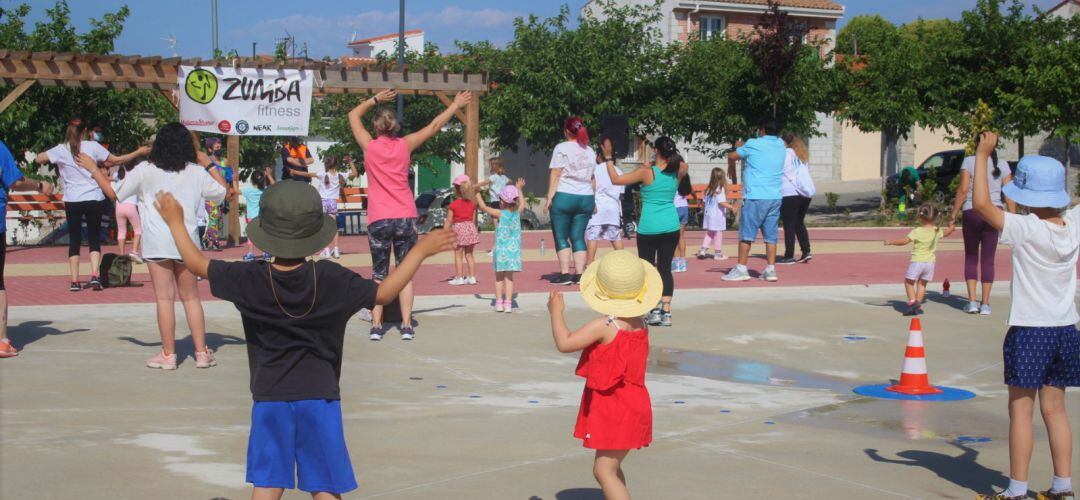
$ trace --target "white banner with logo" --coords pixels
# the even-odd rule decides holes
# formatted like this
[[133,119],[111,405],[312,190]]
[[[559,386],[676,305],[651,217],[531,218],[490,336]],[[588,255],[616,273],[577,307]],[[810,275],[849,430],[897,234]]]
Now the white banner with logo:
[[270,136],[306,136],[308,132],[312,98],[313,76],[312,71],[221,67],[203,67],[181,66],[179,73],[179,113],[181,122],[193,131],[235,135]]

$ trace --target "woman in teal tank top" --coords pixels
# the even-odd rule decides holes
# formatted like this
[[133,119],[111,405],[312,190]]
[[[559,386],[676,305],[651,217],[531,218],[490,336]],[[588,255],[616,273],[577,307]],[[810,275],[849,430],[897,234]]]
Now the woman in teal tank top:
[[639,257],[656,267],[661,276],[663,284],[663,295],[661,303],[649,313],[648,322],[652,325],[672,326],[671,303],[674,287],[671,265],[680,237],[680,223],[674,201],[680,179],[687,174],[688,166],[677,151],[674,141],[666,136],[655,140],[656,166],[647,164],[637,170],[621,175],[616,168],[611,149],[606,142],[602,148],[602,155],[608,167],[609,175],[614,185],[625,185],[642,184],[641,193],[642,205],[637,232],[637,245]]

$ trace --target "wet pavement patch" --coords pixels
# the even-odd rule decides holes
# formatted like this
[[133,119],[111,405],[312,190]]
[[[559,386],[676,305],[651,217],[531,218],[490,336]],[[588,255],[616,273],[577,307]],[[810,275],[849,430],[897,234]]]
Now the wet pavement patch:
[[655,373],[692,376],[715,380],[780,387],[787,387],[831,390],[840,393],[848,393],[851,389],[851,384],[844,379],[827,376],[753,360],[718,354],[661,348],[651,348],[649,360],[649,371]]

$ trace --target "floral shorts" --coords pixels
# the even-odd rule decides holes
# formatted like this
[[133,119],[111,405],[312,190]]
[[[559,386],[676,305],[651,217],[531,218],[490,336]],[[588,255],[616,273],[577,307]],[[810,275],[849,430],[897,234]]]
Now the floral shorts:
[[324,213],[332,216],[336,216],[339,210],[337,200],[333,199],[322,199],[322,206]]
[[620,241],[622,238],[622,230],[619,225],[605,224],[600,225],[591,225],[586,228],[585,237],[586,241]]
[[468,221],[470,222],[460,222],[452,224],[452,229],[456,236],[456,244],[457,248],[473,246],[479,243],[479,234],[477,226],[474,222]]
[[415,218],[407,218],[403,219],[384,219],[371,223],[368,227],[368,236],[373,265],[372,276],[374,280],[381,281],[389,275],[390,259],[391,253],[393,253],[396,263],[400,264],[408,253],[416,243],[418,238]]

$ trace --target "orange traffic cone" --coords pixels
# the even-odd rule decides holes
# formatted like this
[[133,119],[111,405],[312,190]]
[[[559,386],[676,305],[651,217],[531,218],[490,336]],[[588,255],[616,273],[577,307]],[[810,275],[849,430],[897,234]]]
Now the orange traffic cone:
[[906,350],[899,383],[886,389],[890,391],[908,395],[923,395],[938,394],[943,392],[930,384],[927,370],[920,318],[913,318],[910,327],[909,339]]

